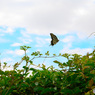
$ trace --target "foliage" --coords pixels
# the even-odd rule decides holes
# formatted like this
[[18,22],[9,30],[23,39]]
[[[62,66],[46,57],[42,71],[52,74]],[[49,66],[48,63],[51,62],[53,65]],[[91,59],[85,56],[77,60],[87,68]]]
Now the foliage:
[[[47,94],[52,95],[94,95],[93,90],[95,87],[95,51],[94,49],[92,53],[87,53],[87,54],[83,56],[76,54],[66,54],[68,53],[63,54],[59,54],[58,56],[55,54],[52,55],[54,56],[50,56],[49,51],[46,52],[44,56],[39,51],[31,53],[32,58],[28,57],[26,53],[27,49],[31,48],[26,46],[21,46],[20,49],[25,51],[25,55],[21,60],[20,62],[15,63],[13,67],[14,69],[15,70],[8,71],[4,71],[0,69],[0,95],[49,95]],[[63,57],[67,58],[68,61],[66,62],[65,63],[63,59],[63,63],[56,60],[54,60],[54,64],[58,64],[58,65],[60,69],[54,69],[53,65],[47,68],[46,67],[43,63],[41,67],[39,63],[39,65],[35,65],[33,62],[33,59],[38,58],[51,58],[55,57]],[[26,65],[20,70],[16,68],[19,67],[24,60],[26,63]],[[4,68],[8,65],[6,64],[8,63],[4,62],[3,67]],[[41,69],[32,68],[34,66],[41,68]],[[33,72],[28,76],[30,72],[31,71]],[[2,65],[0,62],[0,66]],[[32,67],[30,67],[31,65]]]

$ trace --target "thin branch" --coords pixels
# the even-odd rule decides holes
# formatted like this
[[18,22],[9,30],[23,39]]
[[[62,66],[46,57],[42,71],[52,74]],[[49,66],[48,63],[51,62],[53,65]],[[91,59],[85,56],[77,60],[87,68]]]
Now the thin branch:
[[87,38],[88,39],[91,35],[95,33],[95,32],[91,33]]
[[37,56],[39,57],[34,57],[31,59],[29,60],[32,60],[36,58],[49,58],[60,57],[58,56],[49,56],[51,57],[43,56]]

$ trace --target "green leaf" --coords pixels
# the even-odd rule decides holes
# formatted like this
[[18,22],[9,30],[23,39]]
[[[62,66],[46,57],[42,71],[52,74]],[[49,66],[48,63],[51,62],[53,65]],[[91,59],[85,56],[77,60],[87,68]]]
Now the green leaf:
[[53,56],[56,56],[56,54],[53,54]]
[[45,55],[49,56],[49,52],[48,50],[45,54]]
[[63,89],[60,91],[64,93],[64,95],[73,95],[73,91],[70,89]]
[[33,68],[31,68],[29,69],[35,72],[37,72],[37,70]]
[[38,87],[40,86],[34,88],[35,93],[37,90],[38,92],[44,90],[44,88],[42,87]]
[[33,61],[29,60],[31,61],[29,61],[31,65],[33,65]]
[[56,60],[52,62],[59,64],[57,65],[64,65],[62,63]]
[[43,88],[45,89],[41,92],[41,95],[46,94],[50,92],[56,91],[52,88],[50,87],[47,88]]
[[31,48],[31,47],[23,45],[24,46],[20,46],[20,49],[25,51],[30,48]]

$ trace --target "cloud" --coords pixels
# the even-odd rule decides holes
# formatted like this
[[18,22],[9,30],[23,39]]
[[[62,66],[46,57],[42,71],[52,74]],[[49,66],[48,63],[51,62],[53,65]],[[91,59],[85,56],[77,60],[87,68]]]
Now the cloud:
[[45,39],[48,43],[52,42],[50,41],[52,40],[48,38],[46,39]]
[[19,37],[18,39],[23,43],[21,44],[30,44],[32,41],[32,39],[30,38]]
[[11,58],[3,58],[2,61],[5,62],[12,62],[14,60]]
[[21,31],[22,36],[28,38],[30,37],[30,33],[29,35],[26,31]]
[[15,43],[10,46],[15,46],[13,47],[17,46],[21,46],[21,43]]
[[[88,52],[92,52],[92,48],[82,48],[82,46],[78,47],[77,47],[72,43],[76,43],[78,42],[79,43],[80,42],[79,39],[76,38],[78,37],[71,35],[73,36],[67,36],[63,39],[61,41],[65,43],[62,50],[59,52],[64,53],[75,54],[75,53],[79,54],[84,55]],[[85,42],[84,45],[86,45]],[[77,42],[75,41],[77,40]],[[75,49],[75,47],[76,47],[76,48]]]
[[13,27],[9,27],[5,26],[7,27],[1,26],[2,28],[1,27],[0,32],[4,37],[5,32],[6,33],[12,34],[14,32],[14,28]]
[[43,38],[37,37],[36,38],[36,43],[37,41],[36,47],[44,47],[42,46],[46,47],[45,46],[48,41],[48,40]]
[[21,55],[20,56],[24,54],[24,51],[22,50],[15,50],[15,54],[17,55]]
[[82,49],[80,48],[70,49],[66,48],[68,49],[64,48],[66,49],[61,50],[61,53],[64,53],[75,54],[85,55],[87,52],[92,52],[92,49],[90,48],[86,48]]
[[6,53],[9,54],[20,56],[21,56],[25,53],[23,52],[25,51],[17,49],[15,50],[7,50]]
[[67,43],[73,42],[75,39],[75,37],[73,36],[66,36],[65,38],[61,40],[62,42]]
[[[72,33],[76,33],[80,38],[87,37],[90,33],[94,32],[95,28],[94,26],[95,24],[95,4],[95,0],[72,0],[74,1],[68,0],[67,1],[65,0],[45,0],[46,1],[40,0],[20,0],[6,0],[8,1],[3,0],[0,4],[0,25],[6,25],[12,27],[25,27],[29,34],[30,33],[42,35],[46,35],[51,32],[61,34]],[[9,31],[11,31],[10,29]]]
[[6,31],[3,31],[3,32],[12,34],[14,31],[15,30],[11,27],[8,27]]

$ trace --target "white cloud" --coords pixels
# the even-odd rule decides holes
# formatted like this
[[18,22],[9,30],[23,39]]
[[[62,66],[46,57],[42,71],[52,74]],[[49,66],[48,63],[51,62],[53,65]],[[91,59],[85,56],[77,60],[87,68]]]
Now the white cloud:
[[2,61],[5,62],[12,62],[14,60],[11,58],[3,58]]
[[15,50],[15,54],[17,55],[21,55],[20,56],[24,54],[24,51],[22,50]]
[[15,50],[7,50],[6,53],[9,54],[20,56],[24,54],[24,51],[22,50],[17,49]]
[[14,31],[14,29],[12,27],[8,27],[6,31],[3,32],[12,34]]
[[21,43],[15,43],[10,46],[15,46],[13,47],[17,46],[21,46]]
[[81,8],[77,9],[74,10],[74,11],[76,15],[80,15],[81,16],[89,14],[87,13],[89,12],[85,9]]
[[16,2],[25,2],[30,1],[32,0],[13,0]]
[[68,49],[64,48],[65,49],[61,50],[61,53],[65,53],[74,54],[76,54],[74,53],[84,55],[88,52],[92,52],[92,49],[90,48],[83,48],[85,49],[78,48],[74,49],[70,49],[66,48]]
[[75,37],[73,36],[66,36],[65,38],[61,40],[61,41],[65,43],[69,43],[75,40]]
[[32,42],[32,40],[33,39],[29,38],[19,37],[21,38],[17,38],[21,41],[22,41],[22,44],[28,44]]
[[48,43],[52,42],[50,41],[52,40],[48,38],[46,39],[45,39]]
[[3,34],[0,34],[4,36],[4,33],[7,33],[12,34],[14,32],[14,28],[12,27],[7,27],[1,26],[5,29],[0,29],[0,32]]
[[[94,32],[95,28],[94,26],[95,24],[95,4],[95,0],[66,0],[68,1],[64,0],[43,0],[45,1],[41,0],[12,0],[3,0],[0,4],[0,25],[4,25],[12,27],[25,27],[28,32],[30,33],[39,34],[39,35],[42,34],[44,35],[49,33],[52,32],[60,34],[73,33],[70,31],[75,31],[75,33],[77,33],[80,38],[86,37],[89,36],[90,33]],[[9,29],[10,33],[12,33],[12,30]]]
[[12,50],[7,50],[6,53],[9,54],[13,54],[15,52]]
[[37,43],[36,47],[44,47],[42,46],[46,47],[45,46],[48,41],[48,40],[43,38],[37,37],[36,36],[36,41]]
[[30,33],[29,35],[26,31],[21,31],[22,36],[25,37],[29,38],[30,37]]

